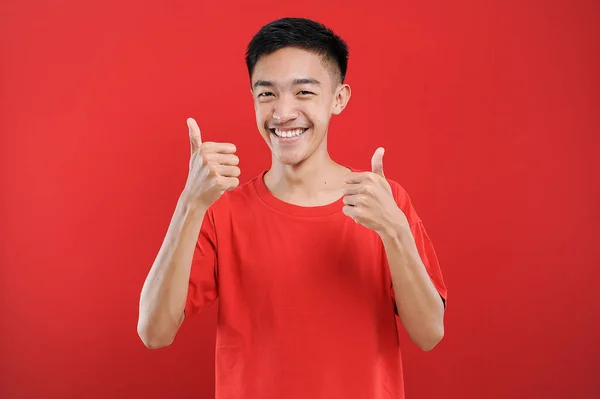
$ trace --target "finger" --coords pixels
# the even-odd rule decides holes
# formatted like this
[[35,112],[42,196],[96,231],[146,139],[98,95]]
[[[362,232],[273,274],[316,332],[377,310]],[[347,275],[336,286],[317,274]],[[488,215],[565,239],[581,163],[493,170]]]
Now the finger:
[[236,177],[236,178],[240,176],[241,172],[240,168],[236,166],[224,165],[218,165],[215,169],[217,173],[221,176],[226,177]]
[[191,151],[193,152],[199,149],[202,142],[201,137],[201,133],[199,127],[196,122],[193,118],[188,118],[187,121],[188,128],[191,145]]
[[236,154],[213,153],[206,153],[203,155],[203,159],[207,164],[211,163],[222,165],[238,166],[239,162],[239,158]]
[[343,203],[346,205],[351,206],[353,207],[358,205],[360,201],[359,195],[347,195],[343,197]]
[[231,154],[235,153],[237,149],[235,145],[231,143],[209,142],[203,142],[202,145],[202,153],[214,153]]
[[226,191],[229,191],[235,189],[239,184],[239,179],[236,177],[222,177],[221,183],[221,187]]
[[383,157],[385,150],[383,147],[378,147],[372,157],[371,163],[372,167],[372,172],[382,177],[386,177],[384,176],[383,167]]
[[353,173],[348,173],[345,178],[345,183],[350,184],[355,184],[364,182],[366,180],[370,179],[370,172],[351,172]]
[[344,194],[345,195],[346,195],[369,194],[371,191],[369,186],[365,184],[356,183],[354,184],[346,184],[342,190]]
[[356,208],[348,205],[344,205],[342,209],[343,213],[352,219],[356,222]]

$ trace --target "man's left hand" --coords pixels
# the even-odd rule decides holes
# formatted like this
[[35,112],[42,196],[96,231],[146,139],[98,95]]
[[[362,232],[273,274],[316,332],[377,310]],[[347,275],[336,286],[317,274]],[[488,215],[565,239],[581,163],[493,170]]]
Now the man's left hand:
[[343,212],[356,222],[375,231],[380,235],[385,234],[391,234],[398,231],[399,227],[408,226],[408,222],[404,214],[397,205],[393,196],[391,187],[384,175],[382,162],[385,148],[380,147],[375,152],[371,160],[372,172],[354,172],[347,175],[345,180]]

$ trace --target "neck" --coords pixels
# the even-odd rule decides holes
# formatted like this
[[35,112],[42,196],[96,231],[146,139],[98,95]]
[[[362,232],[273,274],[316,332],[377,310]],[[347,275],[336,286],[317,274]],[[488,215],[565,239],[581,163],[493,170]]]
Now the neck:
[[271,168],[267,173],[269,181],[274,185],[290,189],[306,191],[308,193],[318,191],[322,186],[339,167],[339,165],[332,160],[328,153],[322,154],[314,154],[308,159],[298,164],[292,165],[284,165],[275,158],[273,158]]
[[333,198],[340,195],[336,192],[342,190],[341,177],[349,170],[333,161],[325,148],[318,150],[307,159],[295,165],[284,165],[273,156],[271,168],[264,177],[265,184],[274,195],[288,202],[310,204],[330,202]]

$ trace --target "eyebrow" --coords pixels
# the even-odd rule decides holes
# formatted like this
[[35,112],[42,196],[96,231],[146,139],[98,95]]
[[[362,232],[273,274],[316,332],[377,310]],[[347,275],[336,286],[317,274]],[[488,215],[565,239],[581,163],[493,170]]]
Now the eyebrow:
[[308,84],[321,85],[321,83],[317,80],[313,78],[298,78],[300,79],[295,79],[293,82],[294,85]]
[[[293,85],[311,84],[316,85],[321,85],[321,82],[313,78],[298,78],[293,80]],[[258,87],[274,87],[275,85],[273,82],[265,80],[259,80],[254,83],[253,88],[255,89]]]

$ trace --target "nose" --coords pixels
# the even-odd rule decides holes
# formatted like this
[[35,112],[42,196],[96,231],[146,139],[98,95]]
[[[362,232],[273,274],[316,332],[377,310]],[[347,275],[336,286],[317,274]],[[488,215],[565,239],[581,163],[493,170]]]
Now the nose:
[[293,104],[293,100],[289,100],[284,97],[280,97],[274,105],[273,112],[273,119],[282,124],[295,119],[298,117],[298,113]]

